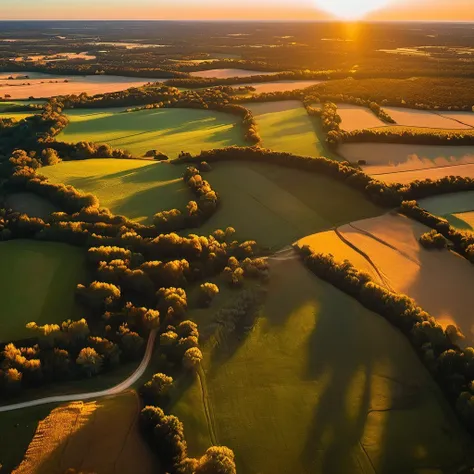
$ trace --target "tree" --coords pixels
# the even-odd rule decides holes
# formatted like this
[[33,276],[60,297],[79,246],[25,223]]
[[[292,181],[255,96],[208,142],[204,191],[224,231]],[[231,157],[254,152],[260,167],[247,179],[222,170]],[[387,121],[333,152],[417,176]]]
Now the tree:
[[155,404],[159,405],[161,400],[167,395],[171,389],[173,385],[173,378],[166,375],[162,373],[157,373],[153,375],[152,379],[144,384],[143,388],[143,392],[144,396],[149,398],[154,401]]
[[82,302],[96,312],[102,312],[115,301],[119,299],[121,295],[120,289],[114,284],[104,282],[94,281],[87,287],[81,284],[77,285],[77,293]]
[[90,377],[97,374],[101,371],[102,367],[102,358],[96,351],[96,350],[90,347],[86,347],[81,350],[76,360],[76,362],[87,376]]
[[208,448],[205,454],[199,459],[195,474],[236,474],[237,470],[236,469],[234,454],[232,450],[224,446],[213,446]]
[[47,166],[54,165],[60,162],[61,160],[56,150],[55,150],[51,148],[47,148],[42,151],[42,159],[43,165]]
[[169,287],[171,288],[160,288],[157,293],[158,301],[158,307],[162,309],[164,313],[168,315],[169,318],[181,318],[185,313],[187,309],[187,298],[185,290],[181,288]]
[[203,356],[202,353],[199,348],[195,347],[193,347],[185,351],[183,358],[183,364],[186,368],[191,369],[196,369],[202,360]]
[[198,297],[200,305],[204,307],[207,307],[211,305],[212,301],[219,292],[218,286],[212,283],[207,282],[200,285],[199,289],[199,293]]
[[18,370],[14,368],[11,368],[6,371],[4,375],[5,389],[8,394],[11,395],[15,394],[19,392],[21,388],[22,377],[22,373]]

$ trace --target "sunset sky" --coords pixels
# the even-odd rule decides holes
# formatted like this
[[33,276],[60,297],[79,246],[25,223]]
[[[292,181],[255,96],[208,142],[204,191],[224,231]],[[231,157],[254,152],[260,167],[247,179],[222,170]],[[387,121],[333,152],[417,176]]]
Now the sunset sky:
[[[434,20],[457,21],[474,21],[474,0],[292,0],[173,0],[1,0],[0,19],[142,19],[217,20],[221,19],[240,20],[323,20],[339,17],[362,17],[369,20]],[[328,12],[337,12],[336,16]]]

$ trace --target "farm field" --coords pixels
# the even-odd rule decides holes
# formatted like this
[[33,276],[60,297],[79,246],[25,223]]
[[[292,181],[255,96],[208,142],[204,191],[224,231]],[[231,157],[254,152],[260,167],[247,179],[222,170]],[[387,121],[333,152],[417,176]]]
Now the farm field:
[[218,78],[222,79],[236,77],[248,77],[260,75],[273,75],[278,73],[278,71],[272,71],[268,72],[264,71],[251,70],[231,68],[225,68],[221,69],[212,69],[206,70],[189,72],[192,77],[211,78]]
[[84,274],[84,254],[83,250],[62,243],[42,242],[30,240],[14,240],[0,243],[0,259],[4,268],[8,268],[10,272],[3,272],[1,280],[2,316],[0,320],[0,342],[21,339],[31,334],[24,326],[29,322],[34,321],[39,324],[52,323],[57,323],[76,316],[75,297],[75,290],[77,283],[81,282]]
[[386,126],[386,124],[380,119],[369,109],[365,107],[348,104],[337,103],[337,111],[342,120],[340,127],[341,129],[349,132],[356,130],[373,128]]
[[419,205],[433,214],[440,216],[446,219],[455,227],[468,230],[474,230],[474,191],[465,191],[467,192],[462,192],[430,197],[419,200]]
[[[11,75],[18,76],[18,73],[12,73],[6,72],[0,74],[0,98],[8,95],[10,99],[47,98],[61,95],[86,93],[91,95],[121,91],[129,88],[141,86],[149,82],[162,82],[166,79],[146,78],[138,78],[119,76],[98,75],[82,76],[63,76],[26,72],[21,73],[20,77],[12,80],[8,79]],[[21,79],[24,75],[28,75],[28,79]]]
[[310,117],[303,106],[299,101],[289,100],[284,101],[252,103],[243,104],[251,110],[256,120],[259,132],[262,138],[263,146],[277,151],[288,152],[299,155],[308,156],[327,156],[325,148],[323,144],[324,138],[315,119]]
[[109,209],[115,214],[124,215],[129,218],[142,223],[150,222],[155,213],[172,208],[184,208],[193,196],[181,180],[185,167],[145,160],[109,159],[90,159],[86,160],[62,162],[54,166],[44,167],[41,171],[51,182],[69,184],[83,191],[95,194],[98,198],[101,206]]
[[355,219],[381,214],[382,210],[364,198],[365,197],[340,183],[324,176],[267,164],[251,163],[220,163],[213,165],[213,170],[205,176],[221,197],[220,209],[200,229],[204,234],[231,226],[236,229],[236,236],[241,239],[255,239],[260,245],[275,248],[290,244],[308,233],[326,229]]
[[107,143],[113,147],[127,150],[135,156],[142,156],[151,149],[158,149],[172,158],[176,157],[182,150],[195,154],[205,150],[235,145],[245,146],[243,131],[236,116],[220,112],[190,109],[155,109],[126,113],[121,113],[123,108],[116,109],[88,109],[66,111],[71,123],[58,135],[57,140],[74,143],[85,140],[94,142]]
[[38,217],[44,219],[50,216],[51,213],[59,211],[52,203],[45,199],[32,193],[24,192],[19,193],[15,193],[7,195],[5,201],[6,205],[14,211],[27,214],[31,217]]
[[399,125],[403,126],[440,129],[472,129],[473,126],[463,122],[459,119],[455,119],[454,116],[447,116],[442,112],[435,112],[422,110],[401,108],[399,107],[384,107],[384,109],[395,121]]
[[[268,293],[259,309],[253,330],[245,334],[224,334],[217,341],[204,346],[204,370],[211,416],[216,444],[231,445],[236,455],[238,472],[245,474],[279,472],[318,473],[364,473],[397,474],[401,472],[429,473],[434,465],[441,472],[462,464],[466,453],[472,446],[445,403],[440,392],[403,335],[378,316],[366,310],[354,300],[313,276],[298,260],[289,255],[286,260],[272,260]],[[205,418],[196,416],[196,407],[200,403],[198,388],[194,387],[181,397],[177,413],[186,427],[192,426],[192,435],[187,437],[190,454],[195,455],[201,452],[209,431]],[[211,315],[206,324],[213,324]]]
[[363,170],[370,175],[383,175],[391,173],[396,174],[393,183],[399,178],[404,180],[403,173],[397,174],[400,172],[420,171],[427,174],[442,172],[442,168],[450,168],[449,174],[459,174],[450,170],[460,165],[474,164],[474,148],[467,146],[446,146],[424,145],[396,144],[370,143],[347,143],[339,146],[338,153],[348,161],[354,162],[365,160],[368,164],[362,166]]
[[[0,119],[8,119],[6,118],[13,119],[19,121],[31,116],[35,113],[34,111],[28,112],[2,112],[0,108]],[[42,111],[37,111],[40,112]]]
[[240,84],[234,87],[251,86],[256,89],[254,93],[256,94],[277,92],[292,91],[306,88],[324,82],[319,80],[286,80],[282,81],[269,82],[257,83],[252,83]]
[[135,392],[131,391],[113,397],[90,402],[75,402],[55,408],[44,420],[40,421],[34,437],[27,450],[25,458],[19,467],[12,472],[16,474],[62,474],[68,469],[72,468],[87,472],[132,474],[138,472],[145,474],[159,472],[156,461],[139,431],[138,418],[140,407],[138,396]]
[[399,183],[406,184],[416,180],[423,180],[427,179],[436,180],[448,176],[457,176],[474,178],[474,164],[460,164],[460,165],[421,169],[412,171],[406,171],[386,173],[377,174],[375,177],[380,180],[389,183]]
[[[404,216],[387,214],[382,216],[352,223],[338,228],[339,236],[334,232],[332,238],[336,241],[342,237],[354,248],[363,253],[371,259],[371,274],[377,273],[375,280],[390,290],[410,296],[424,309],[431,314],[444,326],[451,324],[458,326],[466,337],[465,343],[469,345],[474,342],[474,322],[471,309],[474,302],[471,286],[474,282],[474,275],[471,264],[465,259],[450,251],[431,251],[424,249],[417,240],[422,234],[430,229]],[[327,234],[320,238],[317,234],[302,242],[309,245],[316,250],[326,253],[331,253],[339,260],[346,258],[352,261],[351,256],[341,249],[340,241],[335,246],[329,245]],[[367,271],[367,262],[360,266],[360,255],[354,265],[362,270]]]

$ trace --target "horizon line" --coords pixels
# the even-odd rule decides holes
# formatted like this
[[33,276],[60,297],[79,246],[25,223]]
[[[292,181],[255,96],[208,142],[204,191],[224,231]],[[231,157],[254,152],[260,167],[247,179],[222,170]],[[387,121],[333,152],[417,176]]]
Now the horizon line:
[[346,20],[337,18],[331,19],[315,19],[311,20],[301,19],[231,19],[224,18],[220,19],[168,19],[164,18],[160,19],[145,19],[139,18],[135,19],[97,18],[92,19],[82,18],[61,18],[41,19],[23,18],[25,19],[13,18],[0,19],[0,22],[20,22],[24,21],[37,22],[51,22],[55,21],[62,22],[72,22],[76,21],[85,22],[99,22],[103,21],[118,22],[127,22],[131,21],[146,22],[211,22],[215,23],[222,22],[247,23],[263,22],[268,23],[455,23],[474,24],[474,20],[444,20],[440,19],[434,20],[411,19],[387,20],[378,20],[362,19]]

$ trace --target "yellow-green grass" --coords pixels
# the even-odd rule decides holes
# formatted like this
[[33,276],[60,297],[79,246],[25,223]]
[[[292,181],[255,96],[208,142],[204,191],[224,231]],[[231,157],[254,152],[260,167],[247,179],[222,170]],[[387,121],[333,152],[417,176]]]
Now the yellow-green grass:
[[[467,453],[472,452],[473,443],[461,428],[439,390],[405,337],[381,317],[366,310],[351,298],[310,274],[298,259],[286,259],[271,264],[269,288],[253,329],[246,335],[220,337],[217,345],[203,344],[205,383],[207,390],[203,392],[198,381],[181,398],[174,409],[184,423],[190,453],[197,456],[209,443],[209,424],[202,408],[206,392],[208,411],[217,443],[226,445],[235,450],[238,470],[242,474],[279,472],[309,474],[381,474],[453,472],[464,463]],[[206,323],[212,326],[214,313],[211,309]],[[207,326],[201,321],[201,331]]]
[[6,118],[13,119],[19,121],[31,116],[34,114],[34,111],[30,112],[2,112],[0,109],[0,119],[8,119]]
[[27,450],[24,460],[13,474],[63,474],[68,469],[72,468],[82,472],[119,472],[125,474],[139,472],[145,474],[159,472],[156,459],[139,430],[138,424],[139,414],[141,408],[138,396],[133,390],[116,396],[86,403],[79,401],[57,407],[39,424],[34,437]]
[[21,192],[17,193],[14,193],[7,195],[5,201],[7,207],[17,212],[24,213],[31,217],[38,217],[44,219],[48,218],[53,212],[57,212],[59,209],[46,199],[29,192]]
[[0,294],[2,301],[2,309],[0,321],[0,342],[6,342],[27,337],[31,335],[24,325],[33,320],[39,324],[60,322],[77,316],[75,304],[75,286],[84,278],[84,251],[65,244],[24,240],[15,240],[0,243],[0,260],[5,270],[2,274],[0,288]]
[[383,211],[370,202],[361,194],[330,178],[313,173],[261,163],[228,163],[215,163],[213,170],[205,176],[221,197],[221,205],[217,212],[200,228],[200,232],[205,234],[218,228],[223,229],[229,226],[234,227],[238,238],[243,240],[250,239],[255,240],[262,246],[276,248],[289,244],[309,233],[326,229],[354,219],[378,215]]
[[115,214],[124,215],[129,218],[143,223],[150,222],[155,213],[172,208],[183,208],[193,197],[181,179],[185,168],[180,166],[144,160],[106,159],[90,159],[91,160],[61,162],[57,165],[41,168],[41,174],[46,175],[51,182],[69,184],[83,191],[92,193],[98,197],[102,207],[107,207]]
[[448,220],[451,225],[460,229],[470,230],[474,230],[474,191],[464,191],[466,192],[454,193],[421,199],[418,204],[431,213],[442,217]]
[[116,148],[125,149],[137,157],[143,156],[146,152],[152,149],[157,149],[174,159],[182,150],[194,154],[205,150],[235,145],[245,145],[243,132],[238,117],[225,113],[205,110],[185,109],[156,109],[127,113],[123,113],[121,109],[114,110],[110,109],[80,110],[72,110],[66,111],[71,123],[57,136],[57,140],[74,143],[84,141],[107,143]]
[[253,103],[243,104],[252,111],[257,123],[263,146],[272,150],[292,153],[297,155],[310,156],[330,156],[330,154],[324,145],[324,136],[317,119],[309,116],[306,111],[301,102],[292,100],[271,102]]

